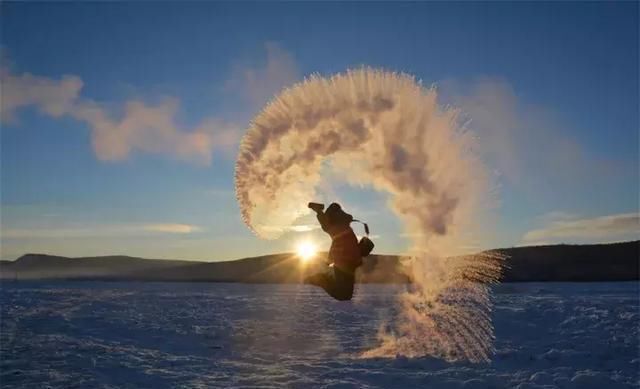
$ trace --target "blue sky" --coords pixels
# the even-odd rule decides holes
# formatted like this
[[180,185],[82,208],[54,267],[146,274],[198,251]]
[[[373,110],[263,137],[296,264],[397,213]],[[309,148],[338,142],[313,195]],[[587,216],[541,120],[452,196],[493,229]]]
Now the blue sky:
[[[561,242],[599,242],[638,238],[638,130],[638,3],[236,3],[151,3],[24,4],[2,2],[3,107],[1,171],[2,259],[13,259],[26,252],[44,252],[69,256],[123,254],[162,258],[218,260],[289,250],[300,235],[292,233],[277,241],[260,241],[242,224],[233,191],[233,169],[238,137],[267,99],[283,87],[312,73],[327,75],[364,65],[411,73],[428,85],[437,84],[444,104],[460,105],[484,146],[485,160],[495,173],[499,191],[478,248]],[[384,197],[374,193],[343,189],[340,197],[374,227],[379,252],[402,252],[407,243],[394,216],[382,206]],[[166,134],[160,141],[143,136],[121,140],[95,128],[106,124],[98,118],[85,118],[89,105],[116,121],[129,116],[167,119],[158,124]],[[212,128],[212,140],[191,139],[186,134],[203,126]],[[83,109],[66,107],[82,101]]]

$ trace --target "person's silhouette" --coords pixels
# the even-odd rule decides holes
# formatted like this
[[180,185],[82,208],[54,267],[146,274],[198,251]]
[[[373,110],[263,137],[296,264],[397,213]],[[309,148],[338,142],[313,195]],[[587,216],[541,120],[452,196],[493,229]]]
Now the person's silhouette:
[[317,213],[317,218],[323,230],[330,235],[332,242],[328,256],[329,262],[332,262],[333,271],[324,271],[306,278],[305,282],[322,288],[331,296],[340,301],[344,301],[352,299],[355,280],[355,271],[362,263],[361,251],[355,234],[349,225],[353,220],[352,216],[343,211],[339,204],[333,203],[323,212],[324,205],[316,203],[309,203],[309,207]]

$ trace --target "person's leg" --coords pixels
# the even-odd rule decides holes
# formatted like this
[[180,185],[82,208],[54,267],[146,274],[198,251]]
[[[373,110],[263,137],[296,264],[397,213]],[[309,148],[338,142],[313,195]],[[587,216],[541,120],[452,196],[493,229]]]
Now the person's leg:
[[329,294],[336,299],[340,301],[344,301],[351,300],[353,293],[355,280],[355,276],[354,274],[340,269],[336,267],[334,269],[334,286]]
[[312,275],[304,279],[304,283],[309,284],[320,287],[326,291],[331,296],[335,286],[335,281],[333,275],[328,274],[326,271],[324,271]]
[[329,283],[329,275],[324,272],[320,272],[307,277],[303,280],[305,284],[310,284],[316,286],[322,287],[324,290]]
[[331,275],[325,272],[321,272],[308,277],[303,282],[323,288],[330,296],[339,301],[344,301],[351,300],[353,294],[355,279],[354,274],[341,270],[335,266]]

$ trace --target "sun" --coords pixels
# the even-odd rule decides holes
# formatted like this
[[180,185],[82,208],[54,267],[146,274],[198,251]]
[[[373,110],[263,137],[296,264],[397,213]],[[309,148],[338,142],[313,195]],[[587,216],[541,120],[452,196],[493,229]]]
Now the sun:
[[315,244],[309,240],[305,240],[298,243],[296,247],[296,254],[301,260],[305,262],[311,260],[315,256],[317,252],[317,248]]

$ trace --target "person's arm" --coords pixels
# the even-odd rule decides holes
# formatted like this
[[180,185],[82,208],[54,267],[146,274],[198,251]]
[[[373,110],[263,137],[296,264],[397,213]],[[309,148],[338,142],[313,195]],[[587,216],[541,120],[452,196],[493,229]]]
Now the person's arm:
[[322,230],[328,233],[329,223],[328,216],[323,212],[324,208],[324,205],[317,203],[309,203],[309,208],[316,212],[317,218],[321,226]]
[[319,222],[323,231],[329,233],[329,218],[324,212],[320,211],[318,212],[317,213],[317,219]]

